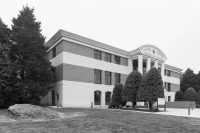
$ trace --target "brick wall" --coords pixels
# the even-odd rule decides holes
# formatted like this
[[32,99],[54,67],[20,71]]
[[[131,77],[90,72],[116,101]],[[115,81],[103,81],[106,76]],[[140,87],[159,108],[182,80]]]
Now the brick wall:
[[47,54],[47,56],[46,54],[47,60],[51,60],[53,57],[53,53],[51,49]]
[[82,82],[90,83],[94,83],[94,69],[90,68],[89,68],[78,66],[67,64],[63,64],[63,80],[73,81]]
[[183,101],[176,101],[174,102],[166,102],[166,108],[182,108],[187,109],[188,107],[188,105],[191,105],[189,106],[195,108],[196,106],[195,102]]
[[171,92],[175,92],[180,90],[180,85],[171,83]]
[[121,62],[120,63],[121,65],[128,66],[128,58],[120,57]]
[[63,51],[76,54],[88,57],[94,58],[94,49],[84,46],[74,43],[66,41],[63,41],[61,42],[63,46]]
[[170,77],[179,78],[180,78],[180,74],[176,72],[170,71]]
[[55,68],[56,78],[56,82],[64,80],[63,79],[63,64],[60,65]]

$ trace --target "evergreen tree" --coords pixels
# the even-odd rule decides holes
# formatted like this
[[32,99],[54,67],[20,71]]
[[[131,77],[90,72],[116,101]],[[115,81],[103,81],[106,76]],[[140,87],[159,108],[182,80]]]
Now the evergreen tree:
[[185,92],[183,99],[185,101],[195,101],[196,103],[197,99],[197,93],[194,88],[190,87],[191,88],[188,88]]
[[121,97],[123,86],[122,84],[116,84],[114,88],[113,89],[112,97],[111,100],[111,104],[109,106],[110,108],[115,107],[120,107],[118,106],[122,103],[121,98]]
[[20,91],[18,104],[19,103],[23,103],[38,104],[40,101],[40,97],[46,95],[52,89],[54,80],[54,75],[53,75],[51,63],[47,60],[45,58],[46,53],[47,49],[44,45],[45,41],[45,37],[42,35],[41,30],[41,23],[36,21],[35,15],[33,14],[34,10],[33,8],[31,9],[27,6],[25,6],[19,13],[18,17],[12,19],[13,24],[12,26],[12,30],[14,41],[14,45],[12,45],[11,50],[12,52],[11,57],[14,62],[16,62],[18,75],[17,76],[17,87]]
[[137,101],[144,102],[142,101],[147,102],[149,102],[150,111],[152,108],[152,106],[155,101],[157,101],[157,98],[164,98],[164,91],[163,82],[161,76],[161,75],[158,70],[154,67],[152,68],[151,68],[143,79],[140,85],[137,96]]
[[193,72],[194,71],[188,68],[182,76],[182,80],[180,85],[180,89],[184,94],[186,90],[191,87],[195,89],[197,93],[200,89],[200,82],[199,84],[200,78],[198,80],[198,76]]
[[142,81],[142,74],[140,72],[133,70],[128,76],[124,85],[124,88],[122,92],[122,101],[125,102],[132,102],[134,107],[135,104],[136,106],[136,100],[137,94],[139,87],[139,86]]
[[181,91],[177,91],[175,95],[175,101],[183,101],[183,92]]
[[16,83],[15,76],[16,78],[15,62],[14,64],[10,58],[10,47],[13,43],[11,36],[12,34],[11,30],[6,26],[0,18],[0,107],[3,108],[10,107],[8,106],[12,105],[18,101],[18,93],[15,92],[16,88],[15,87]]

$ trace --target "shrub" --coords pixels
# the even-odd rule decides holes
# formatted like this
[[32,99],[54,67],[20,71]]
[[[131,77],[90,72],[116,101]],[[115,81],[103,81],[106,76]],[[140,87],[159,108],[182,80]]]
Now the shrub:
[[175,101],[183,101],[183,92],[181,91],[177,91],[175,95]]
[[188,88],[185,92],[183,99],[185,101],[195,101],[196,103],[197,99],[197,93],[194,88],[190,87],[191,88]]
[[122,101],[125,102],[129,102],[129,101],[133,103],[133,106],[135,102],[136,104],[137,91],[138,93],[140,83],[142,82],[142,74],[140,72],[133,70],[128,76],[125,83],[124,88],[122,92]]
[[198,108],[200,106],[200,89],[197,95],[197,100]]
[[113,87],[113,92],[112,96],[111,103],[109,106],[109,108],[115,107],[114,108],[116,107],[119,108],[120,104],[122,104],[121,97],[123,86],[122,84],[116,84],[114,88]]
[[143,79],[140,85],[137,96],[137,101],[144,102],[149,102],[150,111],[152,109],[152,105],[156,100],[157,102],[157,98],[164,98],[164,91],[163,82],[161,76],[161,75],[158,70],[155,67],[151,68]]

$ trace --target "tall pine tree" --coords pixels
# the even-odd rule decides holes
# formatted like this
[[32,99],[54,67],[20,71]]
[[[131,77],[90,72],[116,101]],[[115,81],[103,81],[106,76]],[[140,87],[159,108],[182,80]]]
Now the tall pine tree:
[[163,82],[161,76],[161,75],[158,70],[155,67],[151,68],[143,79],[143,80],[140,85],[137,95],[137,101],[143,102],[141,101],[148,102],[149,102],[150,111],[152,108],[152,106],[155,101],[157,101],[157,98],[164,98],[164,91]]
[[17,83],[15,79],[16,79],[16,74],[15,65],[10,58],[10,48],[13,43],[12,38],[12,33],[10,29],[6,26],[0,18],[0,98],[0,107],[2,108],[6,108],[13,104],[18,102],[18,95],[16,85]]
[[11,49],[12,53],[11,56],[13,61],[16,62],[18,75],[17,76],[17,86],[20,91],[18,104],[19,103],[23,103],[38,104],[40,101],[40,97],[45,95],[52,89],[54,80],[54,75],[53,75],[51,63],[47,60],[45,58],[46,53],[47,49],[44,45],[45,41],[45,37],[42,35],[41,30],[41,23],[36,21],[36,20],[33,7],[32,9],[27,6],[25,6],[19,13],[18,17],[12,19],[13,25],[12,24],[12,29],[14,41],[14,45],[12,45]]

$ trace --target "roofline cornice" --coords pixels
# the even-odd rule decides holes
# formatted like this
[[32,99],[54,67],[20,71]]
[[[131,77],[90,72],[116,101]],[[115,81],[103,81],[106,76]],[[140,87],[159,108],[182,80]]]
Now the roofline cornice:
[[110,46],[106,44],[98,42],[88,38],[77,35],[66,31],[60,29],[45,45],[46,46],[50,48],[51,46],[57,42],[60,38],[64,37],[72,39],[78,41],[89,44],[93,46],[101,48],[114,52],[121,54],[128,57],[127,58],[129,57],[129,52],[118,48],[116,48],[112,46]]
[[183,70],[181,69],[167,64],[164,64],[166,69],[169,69],[180,72]]
[[[60,41],[65,40],[75,40],[75,41],[90,45],[93,45],[91,46],[95,47],[116,53],[116,54],[120,54],[127,58],[130,58],[130,55],[134,54],[141,51],[139,50],[143,48],[143,47],[150,46],[155,48],[160,51],[163,56],[167,59],[166,55],[157,47],[153,45],[147,44],[140,47],[136,49],[131,51],[127,51],[107,45],[108,44],[101,43],[97,41],[81,36],[73,33],[71,33],[67,31],[61,29],[57,31],[45,44],[49,49],[48,51],[57,45]],[[180,72],[183,70],[179,68],[178,68],[165,64],[165,66],[166,68]]]

